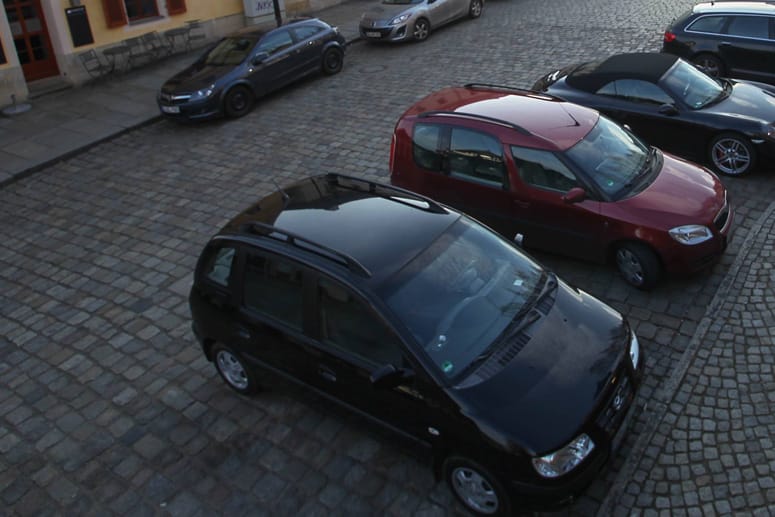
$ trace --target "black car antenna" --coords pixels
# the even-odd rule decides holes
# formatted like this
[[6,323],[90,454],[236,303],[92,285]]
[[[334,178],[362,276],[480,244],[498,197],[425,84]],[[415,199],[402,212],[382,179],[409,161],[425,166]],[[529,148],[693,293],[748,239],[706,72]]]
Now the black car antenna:
[[276,188],[281,194],[283,199],[283,207],[287,206],[288,201],[289,203],[290,197],[284,190],[276,181],[273,175],[270,179]]

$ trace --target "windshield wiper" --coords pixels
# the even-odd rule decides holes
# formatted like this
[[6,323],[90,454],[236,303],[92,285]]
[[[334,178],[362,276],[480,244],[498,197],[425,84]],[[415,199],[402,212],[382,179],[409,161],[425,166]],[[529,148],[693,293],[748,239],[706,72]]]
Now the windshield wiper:
[[654,146],[650,146],[648,154],[637,174],[624,184],[622,188],[619,192],[633,188],[635,186],[650,175],[653,167],[654,159],[656,155],[656,149]]

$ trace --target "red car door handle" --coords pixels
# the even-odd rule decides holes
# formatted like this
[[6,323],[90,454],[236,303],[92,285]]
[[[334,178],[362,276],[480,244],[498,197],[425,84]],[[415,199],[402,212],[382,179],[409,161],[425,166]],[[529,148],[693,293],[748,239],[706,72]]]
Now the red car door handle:
[[530,202],[528,201],[518,200],[514,200],[514,204],[521,208],[527,208],[530,206]]

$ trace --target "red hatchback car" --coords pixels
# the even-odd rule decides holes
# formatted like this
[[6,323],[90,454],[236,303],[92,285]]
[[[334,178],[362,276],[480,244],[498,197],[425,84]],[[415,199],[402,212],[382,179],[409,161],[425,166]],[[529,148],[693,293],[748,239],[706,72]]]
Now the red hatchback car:
[[713,173],[704,168],[646,145],[628,130],[595,111],[537,92],[498,86],[471,84],[433,93],[409,108],[397,123],[391,147],[390,169],[392,183],[437,199],[474,216],[508,237],[523,240],[526,246],[591,260],[615,262],[624,279],[638,288],[649,289],[658,281],[662,272],[688,274],[712,264],[725,250],[734,218],[725,187]]

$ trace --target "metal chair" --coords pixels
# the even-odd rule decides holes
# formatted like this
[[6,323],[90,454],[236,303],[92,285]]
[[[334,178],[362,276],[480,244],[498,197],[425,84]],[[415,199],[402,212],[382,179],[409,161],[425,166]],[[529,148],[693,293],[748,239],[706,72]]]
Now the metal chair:
[[199,20],[191,20],[187,22],[189,31],[186,42],[186,48],[189,50],[194,48],[196,42],[200,41],[204,42],[207,37],[204,27]]
[[128,57],[127,59],[129,68],[133,68],[137,62],[145,59],[149,61],[154,57],[151,51],[145,48],[141,37],[134,37],[128,39],[124,42],[128,49]]
[[81,53],[78,56],[82,63],[85,69],[92,78],[96,79],[109,73],[114,69],[111,65],[102,61],[96,51],[92,49]]
[[158,58],[162,55],[169,55],[173,52],[168,44],[164,43],[158,32],[154,31],[142,35],[141,38],[147,49],[152,53],[155,58]]

